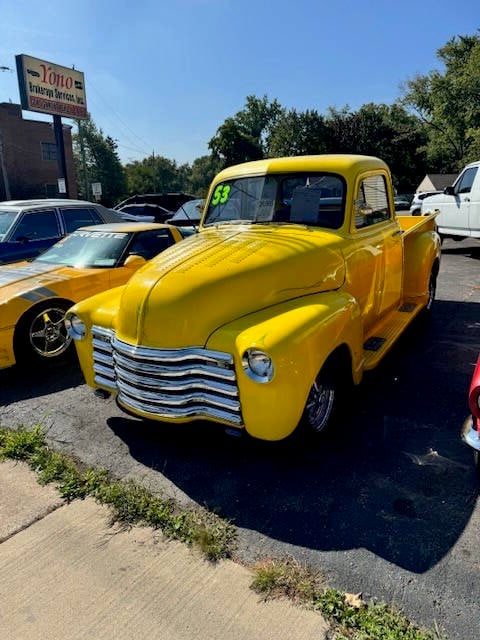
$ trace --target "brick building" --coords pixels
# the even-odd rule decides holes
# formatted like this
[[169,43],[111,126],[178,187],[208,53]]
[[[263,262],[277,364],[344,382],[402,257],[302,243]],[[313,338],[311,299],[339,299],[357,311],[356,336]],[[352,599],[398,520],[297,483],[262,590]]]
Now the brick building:
[[[0,150],[3,154],[3,164],[0,157],[0,201],[6,199],[5,177],[2,171],[2,166],[5,168],[11,199],[22,199],[58,197],[58,169],[56,144],[53,123],[23,118],[21,106],[17,104],[7,103],[0,103]],[[77,198],[77,189],[72,150],[71,126],[63,125],[63,131],[70,198]]]

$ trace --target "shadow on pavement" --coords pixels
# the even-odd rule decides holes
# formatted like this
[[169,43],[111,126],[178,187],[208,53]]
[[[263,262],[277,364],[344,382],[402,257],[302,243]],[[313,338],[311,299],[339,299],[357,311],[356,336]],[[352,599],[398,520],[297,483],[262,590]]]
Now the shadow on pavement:
[[52,393],[83,384],[84,382],[76,354],[72,352],[66,359],[38,364],[33,362],[31,368],[20,368],[16,366],[0,370],[0,407],[27,399],[44,396]]
[[[344,550],[363,547],[397,565],[414,572],[424,572],[437,563],[455,543],[468,521],[475,503],[477,489],[471,452],[460,443],[459,430],[468,410],[466,397],[469,381],[480,346],[480,304],[439,301],[430,326],[424,330],[415,322],[379,367],[367,376],[352,396],[351,417],[340,433],[314,446],[296,437],[277,443],[229,438],[218,425],[202,422],[186,425],[172,425],[141,421],[125,417],[109,418],[108,425],[126,444],[135,459],[164,475],[196,502],[218,512],[245,530],[259,533],[273,540],[315,550]],[[239,550],[240,557],[250,560],[248,547]]]

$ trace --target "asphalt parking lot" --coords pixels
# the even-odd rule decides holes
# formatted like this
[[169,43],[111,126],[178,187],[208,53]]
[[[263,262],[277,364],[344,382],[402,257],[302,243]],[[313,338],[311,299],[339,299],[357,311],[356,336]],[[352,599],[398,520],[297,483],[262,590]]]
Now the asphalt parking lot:
[[444,242],[434,315],[429,327],[412,326],[377,370],[368,375],[352,397],[352,415],[342,431],[314,448],[294,439],[274,444],[228,438],[220,428],[204,423],[179,427],[140,422],[121,413],[112,400],[100,401],[84,384],[75,361],[24,374],[13,369],[0,371],[0,423],[5,426],[44,424],[51,446],[74,453],[84,463],[108,468],[119,477],[134,477],[182,502],[203,504],[234,521],[239,530],[238,559],[247,562],[259,557],[289,555],[318,568],[335,587],[396,603],[416,622],[432,627],[436,621],[451,639],[480,638],[480,618],[475,612],[480,596],[480,550],[478,544],[480,508],[471,452],[460,443],[459,430],[468,410],[465,396],[480,346],[480,241]]

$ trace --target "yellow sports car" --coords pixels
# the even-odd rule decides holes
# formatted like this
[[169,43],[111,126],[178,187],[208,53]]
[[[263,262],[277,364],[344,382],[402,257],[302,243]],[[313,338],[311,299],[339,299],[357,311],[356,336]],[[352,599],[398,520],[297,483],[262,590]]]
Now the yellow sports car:
[[176,226],[162,224],[133,222],[95,225],[79,229],[57,243],[31,262],[21,262],[0,267],[0,369],[18,364],[54,358],[64,354],[70,346],[71,339],[64,326],[64,312],[75,303],[108,289],[125,284],[132,274],[148,260],[183,238]]

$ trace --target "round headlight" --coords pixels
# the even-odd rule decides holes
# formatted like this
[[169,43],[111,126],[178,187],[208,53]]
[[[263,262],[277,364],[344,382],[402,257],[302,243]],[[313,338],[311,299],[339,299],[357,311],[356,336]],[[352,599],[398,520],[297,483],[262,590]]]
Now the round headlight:
[[69,314],[65,319],[65,325],[70,336],[75,340],[83,340],[86,335],[86,326],[84,322],[75,314]]
[[271,381],[274,374],[274,369],[272,360],[266,353],[260,350],[251,348],[245,351],[242,360],[243,366],[248,376],[255,381],[263,383]]

